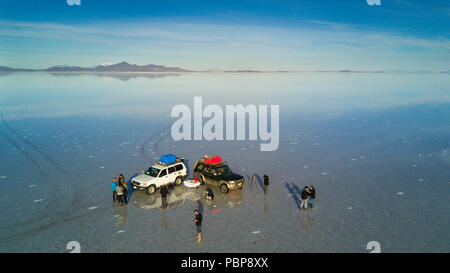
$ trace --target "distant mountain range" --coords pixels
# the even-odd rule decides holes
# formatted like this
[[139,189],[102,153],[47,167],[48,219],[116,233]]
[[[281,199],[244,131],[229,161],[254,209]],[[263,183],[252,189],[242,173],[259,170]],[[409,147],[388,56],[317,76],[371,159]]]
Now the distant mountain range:
[[13,68],[4,66],[0,66],[0,71],[6,71],[10,72],[19,71],[35,71],[58,72],[192,72],[192,71],[184,69],[177,67],[167,67],[163,65],[158,65],[150,64],[141,66],[134,64],[130,64],[126,62],[120,62],[120,63],[108,65],[99,65],[94,67],[88,68],[90,67],[71,66],[65,65],[55,66],[45,69],[33,69]]
[[328,70],[306,71],[286,71],[282,70],[274,71],[244,70],[229,70],[221,71],[217,70],[211,71],[196,71],[184,69],[177,67],[169,67],[162,65],[158,65],[150,64],[141,66],[123,61],[116,64],[104,64],[93,67],[85,67],[66,65],[53,66],[46,69],[37,69],[15,68],[4,66],[0,66],[0,72],[31,72],[35,71],[54,72],[128,72],[179,72],[208,72],[215,73],[213,72],[224,73],[256,73],[267,72],[271,73],[276,72],[276,73],[285,72],[305,72],[328,73],[383,73],[387,72],[400,73],[450,73],[450,70],[436,71],[429,71],[425,70],[409,71],[398,70],[386,71],[379,70],[375,71],[370,71],[350,70],[346,69],[342,70]]

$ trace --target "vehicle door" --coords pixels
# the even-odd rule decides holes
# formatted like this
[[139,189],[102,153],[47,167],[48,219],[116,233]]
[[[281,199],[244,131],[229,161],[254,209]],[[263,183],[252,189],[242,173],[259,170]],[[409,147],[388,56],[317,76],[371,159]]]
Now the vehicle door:
[[205,179],[205,181],[206,183],[208,179],[209,181],[209,178],[205,169],[205,167],[202,163],[198,163],[197,168],[195,171],[202,175]]
[[177,173],[175,169],[175,166],[172,166],[168,168],[168,179],[169,183],[171,183],[175,182],[176,176],[177,178]]
[[177,176],[184,176],[186,173],[186,171],[184,167],[183,168],[183,164],[177,164],[175,167],[176,173],[177,171]]
[[166,168],[162,170],[161,171],[158,177],[158,182],[156,186],[159,187],[162,185],[170,183],[169,182],[169,178],[167,170],[167,168]]
[[206,181],[204,181],[209,183],[211,180],[210,173],[210,169],[208,165],[204,164],[202,164],[202,172],[204,175]]

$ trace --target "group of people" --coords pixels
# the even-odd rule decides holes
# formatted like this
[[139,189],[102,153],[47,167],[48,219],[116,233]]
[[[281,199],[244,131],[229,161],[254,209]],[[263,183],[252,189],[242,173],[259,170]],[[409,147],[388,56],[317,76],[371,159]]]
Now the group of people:
[[302,189],[301,196],[301,202],[300,209],[306,209],[311,208],[311,210],[314,206],[314,203],[316,191],[314,187],[312,186],[306,186]]
[[128,189],[127,184],[123,175],[124,174],[120,174],[119,177],[118,182],[115,176],[111,184],[111,188],[113,196],[113,204],[117,203],[119,205],[127,205],[127,195]]
[[[123,174],[120,174],[118,181],[115,176],[111,184],[111,188],[113,195],[113,204],[117,203],[120,205],[127,205],[127,195],[128,187]],[[301,202],[300,209],[306,209],[314,207],[314,203],[316,191],[313,186],[305,186],[301,192]],[[197,230],[197,234],[196,238],[199,243],[202,239],[201,234],[202,214],[196,209],[194,212],[195,218],[192,220],[195,224]],[[167,200],[167,196],[169,192],[167,185],[162,185],[160,191],[162,199],[162,207],[166,209],[168,205]],[[214,198],[214,194],[211,188],[207,188],[204,193],[205,199],[212,201]],[[269,179],[267,175],[263,175],[264,186],[264,190],[266,194],[268,193]],[[251,183],[254,183],[256,177],[252,176],[251,179]]]

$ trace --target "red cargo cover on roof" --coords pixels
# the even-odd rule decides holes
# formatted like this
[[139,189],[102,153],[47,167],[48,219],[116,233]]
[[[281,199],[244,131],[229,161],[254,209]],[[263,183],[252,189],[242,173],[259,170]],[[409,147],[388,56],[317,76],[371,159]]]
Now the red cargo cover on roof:
[[222,162],[222,160],[220,156],[215,156],[211,158],[205,158],[205,163],[210,164],[217,164]]

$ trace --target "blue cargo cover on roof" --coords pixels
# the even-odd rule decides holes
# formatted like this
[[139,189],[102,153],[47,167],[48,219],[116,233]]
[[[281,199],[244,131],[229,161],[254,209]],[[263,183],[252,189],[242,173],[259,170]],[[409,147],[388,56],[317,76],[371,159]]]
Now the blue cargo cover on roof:
[[175,155],[171,154],[166,154],[162,156],[161,155],[160,162],[161,162],[165,164],[174,164],[176,162],[177,158]]

